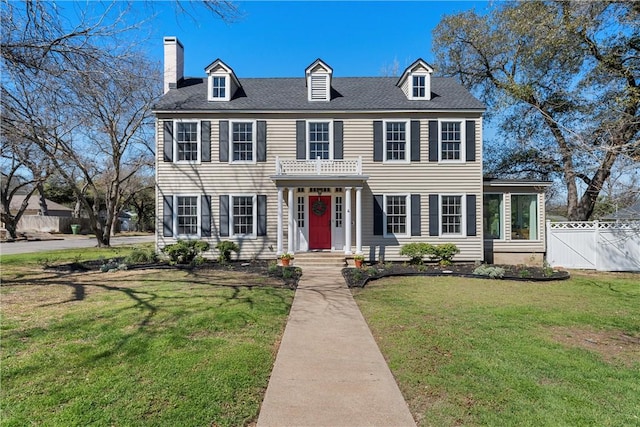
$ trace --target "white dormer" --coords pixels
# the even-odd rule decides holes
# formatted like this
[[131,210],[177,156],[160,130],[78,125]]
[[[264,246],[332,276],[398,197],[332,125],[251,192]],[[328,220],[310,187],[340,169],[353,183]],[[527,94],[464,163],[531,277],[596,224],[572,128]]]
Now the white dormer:
[[318,59],[305,69],[306,85],[308,89],[308,101],[330,101],[331,97],[331,79],[333,71],[331,67],[330,67],[320,59]]
[[422,59],[418,59],[404,71],[396,85],[401,88],[409,100],[431,100],[431,87],[430,83],[431,75],[434,71],[432,67]]
[[208,78],[208,92],[207,99],[210,101],[230,101],[237,89],[241,86],[232,69],[219,59],[216,59],[214,62],[205,68]]

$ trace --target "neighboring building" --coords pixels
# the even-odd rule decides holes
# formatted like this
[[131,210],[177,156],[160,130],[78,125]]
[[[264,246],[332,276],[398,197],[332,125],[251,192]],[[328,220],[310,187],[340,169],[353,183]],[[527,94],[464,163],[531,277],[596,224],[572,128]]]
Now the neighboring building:
[[[67,207],[45,198],[45,200],[47,207],[47,216],[71,217],[73,210]],[[38,194],[34,194],[29,198],[27,207],[23,214],[24,216],[37,215],[43,215]],[[10,207],[12,213],[17,213],[22,205],[26,196],[17,194],[12,197]]]
[[[241,248],[240,258],[273,258],[284,252],[330,250],[346,254],[363,253],[371,260],[398,260],[401,245],[412,242],[454,243],[462,250],[455,260],[474,261],[484,258],[483,222],[482,115],[486,107],[453,79],[433,77],[433,68],[420,58],[407,68],[400,78],[380,77],[334,77],[332,68],[319,58],[306,68],[299,78],[238,78],[233,69],[218,58],[205,68],[206,77],[186,79],[183,74],[184,48],[174,36],[165,38],[165,93],[156,106],[157,245],[159,249],[179,238],[203,238],[214,244],[222,240],[235,240]],[[544,221],[542,209],[538,220]]]

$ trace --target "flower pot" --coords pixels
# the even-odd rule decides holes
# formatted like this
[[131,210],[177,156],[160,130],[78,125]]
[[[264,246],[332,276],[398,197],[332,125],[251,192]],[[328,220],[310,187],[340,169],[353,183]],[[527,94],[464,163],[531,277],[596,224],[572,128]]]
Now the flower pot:
[[288,258],[281,258],[282,266],[289,266],[290,262],[290,259]]
[[362,268],[363,262],[363,260],[357,259],[354,260],[355,266],[357,268]]

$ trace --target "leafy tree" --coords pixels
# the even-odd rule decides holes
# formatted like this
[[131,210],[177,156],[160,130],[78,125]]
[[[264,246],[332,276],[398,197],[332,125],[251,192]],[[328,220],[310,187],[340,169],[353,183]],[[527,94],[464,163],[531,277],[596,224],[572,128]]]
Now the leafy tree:
[[640,132],[640,2],[549,2],[534,1],[499,3],[485,16],[469,11],[445,17],[434,31],[434,42],[437,61],[445,74],[458,77],[464,85],[478,93],[489,107],[502,121],[502,132],[519,142],[496,163],[498,172],[510,169],[517,175],[552,176],[556,173],[560,174],[566,186],[568,218],[572,220],[586,220],[591,216],[600,193],[614,168],[623,159],[640,162],[640,144],[637,139]]

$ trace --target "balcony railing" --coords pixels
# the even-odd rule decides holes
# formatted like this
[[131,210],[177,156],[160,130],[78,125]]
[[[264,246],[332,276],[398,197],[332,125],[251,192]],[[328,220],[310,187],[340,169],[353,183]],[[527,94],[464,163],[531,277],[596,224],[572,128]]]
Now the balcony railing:
[[315,160],[282,159],[276,156],[276,175],[294,176],[307,175],[362,175],[362,156],[356,159],[340,160],[324,160],[319,158]]

